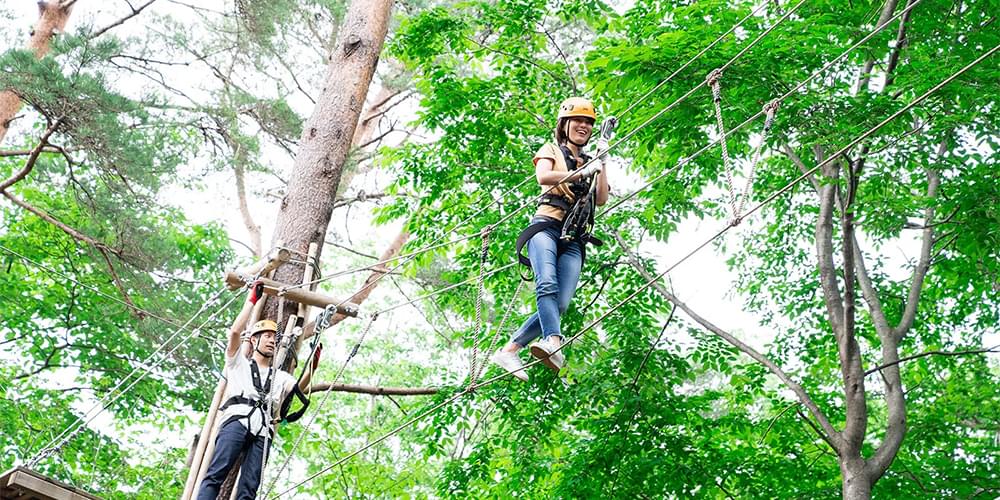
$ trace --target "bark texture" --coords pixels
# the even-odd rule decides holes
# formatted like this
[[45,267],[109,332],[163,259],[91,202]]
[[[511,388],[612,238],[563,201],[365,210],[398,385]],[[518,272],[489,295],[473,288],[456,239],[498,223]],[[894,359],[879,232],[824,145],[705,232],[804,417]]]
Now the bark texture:
[[[27,48],[33,52],[36,58],[41,59],[50,51],[52,38],[57,33],[62,32],[69,18],[72,8],[72,2],[62,1],[39,1],[38,5],[40,13],[39,18],[32,32]],[[2,142],[9,129],[10,123],[16,116],[22,105],[21,99],[11,90],[0,93],[0,142]]]
[[[321,252],[344,167],[386,35],[391,4],[391,0],[354,0],[350,5],[338,33],[337,41],[330,57],[324,87],[311,117],[306,121],[289,181],[287,193],[281,203],[272,244],[280,243],[295,251],[306,253],[310,242],[317,243]],[[302,275],[301,266],[286,265],[277,271],[275,280],[294,284]],[[266,317],[278,317],[278,311],[269,308]]]
[[[305,123],[289,180],[287,192],[281,203],[271,246],[279,244],[303,255],[307,254],[310,243],[318,243],[316,259],[320,258],[336,195],[358,123],[387,33],[392,0],[353,0],[338,31],[336,43],[330,55],[323,87],[312,114]],[[299,283],[305,266],[286,264],[276,271],[272,279],[285,283]],[[282,320],[295,311],[298,306],[288,301],[282,311],[270,300],[263,317]],[[218,498],[227,500],[232,490],[222,487]]]

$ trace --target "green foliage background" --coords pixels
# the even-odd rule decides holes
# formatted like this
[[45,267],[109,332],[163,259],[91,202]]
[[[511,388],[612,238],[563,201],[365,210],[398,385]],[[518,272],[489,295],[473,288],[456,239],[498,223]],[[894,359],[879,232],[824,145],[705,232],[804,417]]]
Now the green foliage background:
[[[566,349],[569,362],[561,377],[533,369],[528,385],[507,379],[476,391],[298,490],[305,497],[648,498],[836,498],[841,490],[837,457],[817,435],[794,398],[766,370],[677,312],[653,289],[625,301],[643,282],[612,237],[617,232],[633,247],[698,244],[679,237],[686,223],[720,224],[729,217],[721,158],[715,146],[600,219],[596,234],[610,244],[590,249],[577,295],[562,325],[570,335],[614,308],[609,317]],[[39,61],[18,48],[0,54],[0,88],[16,89],[34,125],[24,136],[7,137],[3,149],[30,149],[49,122],[65,120],[52,139],[71,153],[44,153],[30,176],[10,192],[120,253],[113,264],[135,305],[171,318],[189,318],[216,289],[220,272],[242,263],[223,226],[190,223],[183,207],[160,195],[170,189],[198,190],[200,175],[234,168],[280,177],[307,115],[290,83],[273,75],[287,69],[302,93],[318,89],[327,46],[303,45],[303,36],[331,39],[346,9],[342,2],[245,2],[224,17],[201,16],[194,26],[166,15],[150,15],[147,35],[88,37],[93,25],[58,37],[52,55]],[[637,104],[618,126],[621,137],[694,88],[793,5],[771,5],[641,103],[636,100],[758,6],[751,2],[639,0],[627,8],[596,1],[501,0],[399,4],[384,58],[404,67],[406,85],[420,98],[408,127],[432,138],[381,149],[376,162],[394,179],[388,193],[401,194],[373,211],[377,223],[403,223],[412,235],[404,252],[493,225],[538,194],[528,159],[551,136],[552,115],[564,96],[591,96],[603,117]],[[913,262],[900,262],[897,247],[912,246],[925,207],[934,206],[942,227],[914,326],[901,345],[901,355],[986,348],[1000,321],[1000,221],[997,165],[1000,75],[994,56],[873,136],[859,188],[856,215],[866,260],[892,322],[903,314]],[[101,254],[24,210],[0,203],[0,244],[69,277],[64,279],[5,252],[0,265],[0,470],[23,462],[157,348],[176,329],[97,294],[120,296]],[[817,150],[834,151],[999,42],[996,0],[922,1],[914,8],[893,82],[885,86],[885,62],[895,43],[896,23],[782,104],[752,188],[758,202],[802,174],[783,147],[813,167]],[[274,455],[283,461],[302,432],[307,434],[291,463],[296,477],[312,473],[466,386],[468,348],[489,343],[507,306],[515,310],[504,336],[533,309],[532,293],[514,294],[519,276],[509,271],[486,279],[487,330],[474,339],[475,289],[463,286],[420,305],[434,333],[400,318],[381,318],[344,380],[443,388],[435,397],[390,400],[334,393],[307,432],[303,425],[282,426]],[[804,181],[715,244],[738,279],[719,286],[720,299],[738,298],[775,337],[765,352],[801,383],[838,428],[845,418],[836,345],[826,318],[815,261],[816,193]],[[157,445],[155,435],[189,432],[212,397],[222,333],[233,311],[225,311],[170,357],[167,364],[110,408],[110,424],[84,431],[39,470],[107,497],[180,496],[187,450]],[[927,356],[903,364],[909,431],[894,464],[874,488],[876,497],[992,497],[1000,483],[1000,369],[994,355]],[[722,107],[727,126],[742,122],[872,30],[883,4],[876,2],[808,1],[723,74]],[[615,152],[618,172],[649,180],[716,139],[710,93],[705,87],[625,141]],[[480,240],[474,239],[419,256],[396,279],[411,290],[431,291],[478,275]],[[170,90],[184,76],[170,66],[127,66],[122,54],[162,61],[201,58],[224,83],[191,96]],[[491,232],[487,270],[509,263],[526,212]],[[865,454],[880,442],[886,417],[877,374],[868,378],[869,430]],[[731,154],[746,166],[760,131],[759,120],[727,139]],[[879,340],[865,312],[857,321],[865,367],[881,363]],[[161,79],[136,96],[117,86],[118,79],[139,73]],[[367,264],[359,256],[327,256],[327,271]],[[856,88],[861,68],[869,58],[877,62],[870,90]],[[938,197],[925,197],[928,167],[943,177]],[[0,178],[23,167],[23,157],[0,157]],[[337,336],[351,345],[362,325],[346,323]],[[661,270],[670,265],[644,253],[643,265]],[[499,199],[496,210],[478,211],[486,194]],[[330,379],[340,360],[333,360],[320,373]]]

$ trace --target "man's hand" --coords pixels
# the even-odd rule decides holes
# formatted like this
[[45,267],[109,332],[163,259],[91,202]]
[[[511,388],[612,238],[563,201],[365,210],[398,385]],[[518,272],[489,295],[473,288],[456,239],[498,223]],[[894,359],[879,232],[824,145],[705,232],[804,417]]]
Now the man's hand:
[[256,304],[256,303],[264,294],[264,284],[259,280],[250,285],[250,294],[248,299],[252,304]]

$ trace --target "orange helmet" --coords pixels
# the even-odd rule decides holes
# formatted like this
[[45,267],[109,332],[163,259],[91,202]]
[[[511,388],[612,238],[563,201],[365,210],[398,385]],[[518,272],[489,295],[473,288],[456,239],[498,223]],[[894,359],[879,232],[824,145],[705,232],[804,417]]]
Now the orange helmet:
[[576,117],[586,117],[596,121],[597,117],[593,103],[589,100],[581,97],[570,97],[563,101],[559,109],[557,119]]
[[277,326],[275,322],[271,320],[260,320],[255,323],[251,329],[251,336],[256,335],[263,332],[268,331],[277,332]]

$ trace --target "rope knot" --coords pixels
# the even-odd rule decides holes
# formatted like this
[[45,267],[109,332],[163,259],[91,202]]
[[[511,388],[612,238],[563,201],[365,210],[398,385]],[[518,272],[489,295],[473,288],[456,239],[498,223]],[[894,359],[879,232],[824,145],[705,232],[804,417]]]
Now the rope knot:
[[721,68],[716,68],[709,73],[706,78],[706,83],[710,86],[714,88],[718,86],[721,79],[723,73]]

